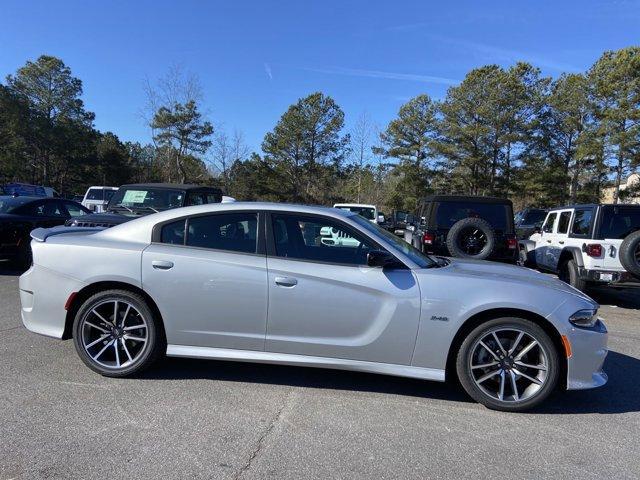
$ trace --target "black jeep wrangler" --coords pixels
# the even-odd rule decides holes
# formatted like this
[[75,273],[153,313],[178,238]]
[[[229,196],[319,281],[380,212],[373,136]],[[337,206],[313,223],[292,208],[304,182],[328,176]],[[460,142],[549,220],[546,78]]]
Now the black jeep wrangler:
[[423,198],[416,213],[417,218],[425,218],[422,222],[414,225],[413,232],[409,229],[405,230],[405,240],[426,253],[437,255],[471,259],[499,261],[516,264],[519,260],[518,245],[515,233],[512,201],[506,199],[490,197],[469,196],[436,195]]

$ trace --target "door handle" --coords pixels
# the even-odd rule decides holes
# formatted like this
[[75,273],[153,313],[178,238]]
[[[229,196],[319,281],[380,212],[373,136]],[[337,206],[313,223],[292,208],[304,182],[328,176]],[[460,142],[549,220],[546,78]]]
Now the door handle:
[[154,269],[163,270],[167,270],[171,269],[174,265],[174,263],[170,261],[160,260],[153,260],[152,262],[152,266]]
[[551,243],[551,240],[547,240],[546,239],[547,243]]
[[563,245],[564,245],[565,241],[561,240],[558,242]]
[[293,287],[297,285],[297,279],[290,277],[275,277],[275,283],[280,286],[287,287]]

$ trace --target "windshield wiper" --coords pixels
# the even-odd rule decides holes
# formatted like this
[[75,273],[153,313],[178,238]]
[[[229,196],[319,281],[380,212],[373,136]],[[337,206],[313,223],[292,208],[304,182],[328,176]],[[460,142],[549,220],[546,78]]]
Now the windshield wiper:
[[109,209],[112,209],[123,208],[130,212],[130,213],[134,213],[134,211],[133,210],[129,208],[124,205],[120,204],[109,207]]

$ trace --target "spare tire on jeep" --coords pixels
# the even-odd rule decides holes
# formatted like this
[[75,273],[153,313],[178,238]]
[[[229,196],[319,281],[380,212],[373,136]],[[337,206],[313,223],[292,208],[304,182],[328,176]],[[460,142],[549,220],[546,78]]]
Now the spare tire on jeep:
[[639,230],[632,233],[625,238],[622,243],[619,250],[619,258],[622,265],[628,272],[639,278],[640,278],[640,230]]
[[488,258],[493,251],[496,243],[496,237],[492,227],[488,222],[480,218],[472,218],[474,217],[460,220],[452,225],[447,235],[446,242],[450,255],[454,257],[483,260]]

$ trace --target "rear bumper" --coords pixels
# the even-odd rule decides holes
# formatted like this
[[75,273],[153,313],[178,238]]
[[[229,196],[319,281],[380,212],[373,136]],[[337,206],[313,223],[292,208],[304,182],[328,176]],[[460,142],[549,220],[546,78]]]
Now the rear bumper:
[[579,275],[581,279],[593,283],[622,287],[640,287],[640,279],[637,278],[625,271],[603,270],[588,270],[583,267],[579,267]]
[[62,338],[65,330],[66,315],[65,304],[71,293],[79,291],[82,287],[81,282],[65,276],[60,275],[48,269],[35,265],[20,276],[19,284],[21,307],[21,318],[24,325],[27,329],[33,332],[57,338]]

